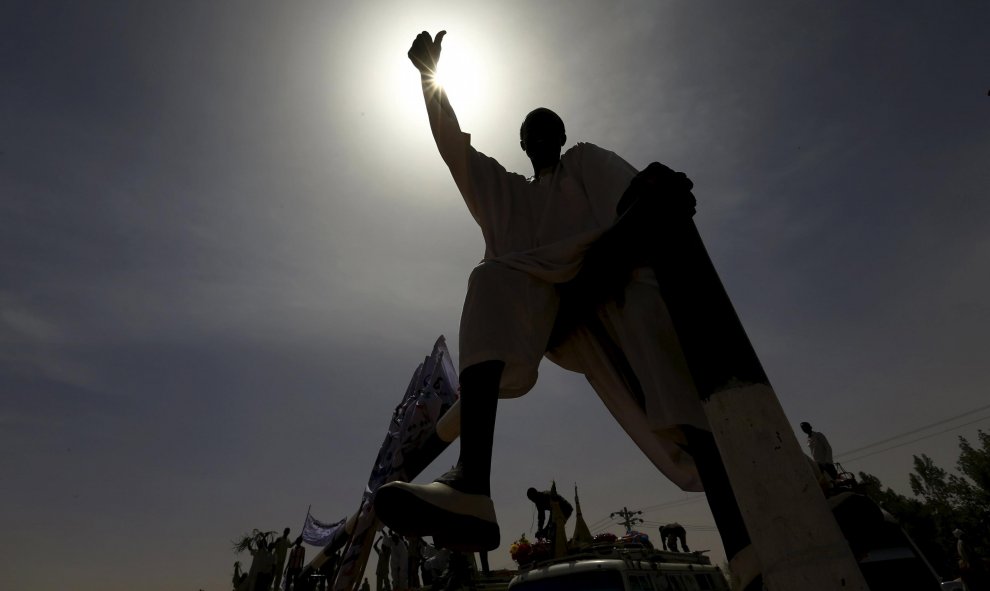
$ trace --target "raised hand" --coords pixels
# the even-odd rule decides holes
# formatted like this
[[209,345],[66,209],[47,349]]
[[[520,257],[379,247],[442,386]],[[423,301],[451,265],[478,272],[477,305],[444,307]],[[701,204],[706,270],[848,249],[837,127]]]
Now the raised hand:
[[438,32],[435,39],[426,31],[422,31],[415,39],[407,55],[417,69],[424,74],[435,74],[437,67],[441,51],[441,42],[447,31],[442,31]]

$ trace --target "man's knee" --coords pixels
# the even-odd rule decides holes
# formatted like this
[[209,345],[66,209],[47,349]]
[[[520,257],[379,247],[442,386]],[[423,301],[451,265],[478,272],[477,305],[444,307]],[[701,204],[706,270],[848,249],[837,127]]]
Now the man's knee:
[[473,269],[469,277],[469,288],[475,286],[489,288],[493,286],[502,286],[507,283],[511,284],[517,281],[524,282],[528,282],[533,280],[532,276],[522,271],[517,270],[503,263],[492,261],[484,261]]
[[497,387],[501,374],[505,366],[505,362],[500,360],[490,360],[474,364],[462,370],[459,376],[461,387],[484,385],[494,382]]

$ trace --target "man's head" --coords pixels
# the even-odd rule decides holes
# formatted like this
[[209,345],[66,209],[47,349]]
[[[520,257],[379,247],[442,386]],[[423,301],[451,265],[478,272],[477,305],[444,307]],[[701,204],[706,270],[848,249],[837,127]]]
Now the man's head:
[[539,496],[539,492],[535,488],[531,487],[527,489],[527,498],[534,502],[538,500]]
[[550,109],[541,107],[530,112],[525,118],[520,129],[520,145],[532,162],[536,171],[553,166],[559,161],[561,148],[566,141],[565,129],[562,119]]
[[288,537],[290,532],[290,528],[286,527],[283,532],[283,537]]
[[802,422],[801,424],[800,422],[800,427],[803,432],[810,435],[812,431],[812,429],[811,425],[807,422]]

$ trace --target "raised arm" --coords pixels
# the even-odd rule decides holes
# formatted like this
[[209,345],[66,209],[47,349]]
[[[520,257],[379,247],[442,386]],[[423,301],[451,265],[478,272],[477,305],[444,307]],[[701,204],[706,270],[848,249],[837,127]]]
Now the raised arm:
[[526,182],[523,176],[510,174],[494,159],[482,154],[472,147],[470,134],[461,131],[457,118],[444,90],[436,81],[436,73],[441,51],[441,44],[446,32],[441,30],[434,38],[424,31],[417,36],[408,53],[408,57],[420,73],[425,102],[432,131],[437,147],[472,215],[486,233],[486,244],[490,246],[489,233],[498,233],[506,221],[509,204],[497,198],[507,194],[509,182]]
[[423,31],[415,39],[407,55],[410,60],[420,73],[422,88],[432,131],[439,150],[446,163],[453,168],[466,166],[467,150],[470,146],[470,136],[462,132],[455,113],[442,86],[437,83],[436,76],[441,50],[442,41],[447,31],[440,31],[434,39],[428,32]]
[[442,43],[447,31],[440,31],[434,40],[427,31],[423,31],[415,39],[407,55],[413,64],[421,74],[421,81],[434,135],[438,135],[436,124],[439,116],[449,120],[457,132],[460,132],[456,116],[442,87],[437,83],[436,78]]

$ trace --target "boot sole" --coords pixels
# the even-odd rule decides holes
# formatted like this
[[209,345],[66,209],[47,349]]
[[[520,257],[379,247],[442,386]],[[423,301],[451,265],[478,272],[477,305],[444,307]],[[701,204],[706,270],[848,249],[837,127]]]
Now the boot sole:
[[[478,516],[450,511],[428,501],[405,486],[386,485],[377,491],[375,501],[375,510],[378,517],[385,525],[403,535],[430,536],[438,546],[461,552],[478,552],[494,550],[500,545],[500,532],[497,522]],[[494,516],[493,509],[487,512]]]

